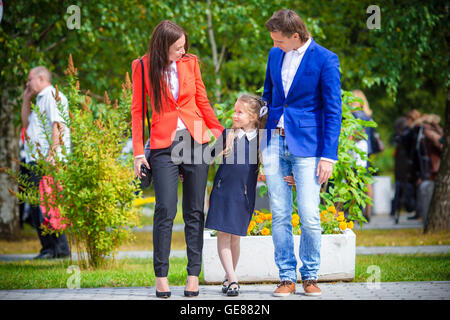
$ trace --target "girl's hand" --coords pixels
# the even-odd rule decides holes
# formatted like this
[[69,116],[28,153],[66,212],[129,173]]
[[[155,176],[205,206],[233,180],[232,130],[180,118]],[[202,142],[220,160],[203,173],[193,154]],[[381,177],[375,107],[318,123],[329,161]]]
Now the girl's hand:
[[294,177],[292,175],[290,176],[285,176],[284,179],[288,184],[289,186],[293,186],[296,185]]
[[[142,178],[141,173],[141,165],[144,164],[149,170],[150,168],[150,166],[145,158],[145,157],[134,158],[134,171],[136,176],[140,178]],[[146,175],[144,174],[143,174],[144,176]]]

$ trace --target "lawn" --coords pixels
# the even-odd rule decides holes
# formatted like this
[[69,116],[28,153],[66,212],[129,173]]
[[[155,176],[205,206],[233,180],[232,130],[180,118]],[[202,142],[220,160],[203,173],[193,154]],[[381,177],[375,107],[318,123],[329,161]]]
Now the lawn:
[[[396,230],[355,230],[357,246],[394,246],[439,245],[450,245],[450,233],[446,232],[441,232],[429,234],[423,234],[422,229],[400,229]],[[40,249],[40,244],[36,234],[36,231],[26,224],[22,235],[22,239],[18,241],[10,241],[0,240],[0,254],[38,253]],[[153,250],[153,236],[151,232],[135,232],[135,241],[122,245],[119,250],[125,251]],[[185,250],[184,232],[174,232],[172,239],[172,250]]]
[[[417,254],[415,255],[384,255],[356,256],[355,282],[366,282],[372,274],[367,272],[370,266],[379,266],[381,282],[405,281],[450,281],[450,254],[441,254],[431,255]],[[70,265],[70,260],[62,260],[40,261],[0,262],[0,289],[13,289],[66,288],[69,280],[74,275],[67,272]],[[94,270],[81,270],[80,275],[80,287],[149,287],[155,285],[155,278],[151,259],[127,259],[115,260],[109,268]],[[170,285],[184,286],[187,275],[186,268],[187,258],[170,258],[169,281]],[[200,277],[202,283],[203,276],[201,272]]]

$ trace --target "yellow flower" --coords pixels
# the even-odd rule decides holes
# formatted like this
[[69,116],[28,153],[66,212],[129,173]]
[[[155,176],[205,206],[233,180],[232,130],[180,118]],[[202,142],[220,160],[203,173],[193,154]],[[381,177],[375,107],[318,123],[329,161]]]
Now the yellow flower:
[[340,216],[344,216],[344,212],[342,211],[341,211],[337,214]]
[[347,229],[347,223],[345,222],[340,222],[339,224],[339,228],[343,231]]
[[328,211],[334,214],[336,214],[337,211],[336,210],[334,206],[330,206],[328,209]]
[[349,229],[353,229],[354,225],[353,221],[350,221],[347,226]]
[[326,210],[323,210],[320,214],[321,217],[324,217],[327,212]]
[[272,220],[272,214],[265,214],[265,220]]
[[256,223],[260,224],[264,222],[263,221],[265,220],[261,219],[259,216],[255,219]]
[[293,218],[291,222],[292,226],[295,227],[299,224],[299,221]]
[[345,220],[345,217],[343,215],[339,215],[336,219],[338,219],[336,220],[341,222]]
[[252,222],[251,220],[248,227],[251,231],[256,225],[256,222],[252,220]]
[[264,235],[269,235],[270,234],[270,230],[268,228],[264,228],[261,230],[261,234]]
[[301,235],[301,228],[298,229],[298,234]]
[[299,221],[300,219],[299,215],[297,214],[293,214],[292,217],[293,220],[295,220]]

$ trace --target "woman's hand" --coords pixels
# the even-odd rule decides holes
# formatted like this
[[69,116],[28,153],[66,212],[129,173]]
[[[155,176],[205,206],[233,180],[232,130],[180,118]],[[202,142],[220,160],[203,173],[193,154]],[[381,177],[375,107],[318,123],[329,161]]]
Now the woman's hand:
[[[134,158],[134,171],[136,176],[140,178],[142,178],[141,174],[141,165],[143,164],[149,169],[150,169],[150,165],[149,164],[145,158],[145,157]],[[145,176],[145,174],[142,174],[143,175]]]

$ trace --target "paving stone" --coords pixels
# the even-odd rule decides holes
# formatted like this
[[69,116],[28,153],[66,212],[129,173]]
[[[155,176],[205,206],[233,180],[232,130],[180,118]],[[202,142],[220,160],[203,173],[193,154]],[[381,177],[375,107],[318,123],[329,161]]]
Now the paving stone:
[[[382,287],[390,288],[390,290],[368,290],[365,283],[338,283],[334,284],[324,283],[319,284],[323,293],[321,297],[311,297],[305,296],[301,285],[297,283],[296,294],[283,298],[272,297],[272,293],[275,288],[273,284],[255,285],[241,285],[241,295],[235,300],[317,300],[432,300],[450,300],[450,280],[440,282],[412,282],[382,283]],[[19,300],[23,299],[40,300],[115,300],[119,299],[152,300],[156,299],[154,287],[126,288],[84,288],[75,290],[67,289],[9,290],[0,290],[0,300]],[[200,295],[193,300],[216,300],[231,299],[220,293],[220,286],[211,286],[201,285],[200,290]],[[176,286],[171,288],[172,292],[172,299],[178,300],[191,299],[183,297],[184,286]]]

